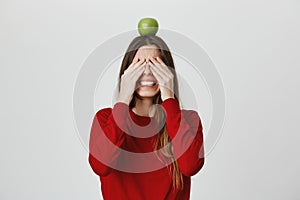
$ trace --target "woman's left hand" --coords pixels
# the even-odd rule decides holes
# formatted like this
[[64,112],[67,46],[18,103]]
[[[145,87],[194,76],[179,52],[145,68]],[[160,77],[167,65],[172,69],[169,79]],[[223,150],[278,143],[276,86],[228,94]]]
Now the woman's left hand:
[[166,100],[168,98],[174,98],[174,76],[172,72],[166,64],[158,57],[154,58],[150,58],[151,62],[149,62],[150,68],[151,71],[157,80],[158,82],[161,93],[161,97],[162,101]]

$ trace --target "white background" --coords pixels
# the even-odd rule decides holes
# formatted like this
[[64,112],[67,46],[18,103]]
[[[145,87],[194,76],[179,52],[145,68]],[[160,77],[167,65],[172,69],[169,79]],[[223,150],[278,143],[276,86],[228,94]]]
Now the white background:
[[87,153],[78,138],[73,120],[72,101],[73,87],[82,64],[92,50],[101,43],[115,35],[135,28],[139,19],[148,16],[157,18],[162,28],[170,29],[184,34],[203,46],[214,62],[223,80],[226,92],[226,122],[219,142],[207,159],[204,167],[192,180],[191,200],[217,200],[221,199],[236,200],[283,200],[300,200],[299,183],[300,174],[299,149],[299,127],[300,111],[298,103],[300,99],[299,88],[299,26],[299,1],[291,0],[213,1],[114,1],[80,1],[54,0],[50,1],[32,0],[25,1],[17,0],[1,0],[0,5],[0,88],[1,94],[0,107],[1,133],[0,146],[0,196],[0,200],[37,199],[90,199],[101,199],[99,179],[92,171],[87,162]]

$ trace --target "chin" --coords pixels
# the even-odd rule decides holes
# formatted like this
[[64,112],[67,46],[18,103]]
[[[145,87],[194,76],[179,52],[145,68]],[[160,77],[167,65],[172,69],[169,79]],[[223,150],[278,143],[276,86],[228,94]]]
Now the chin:
[[157,93],[143,92],[137,92],[137,95],[142,98],[150,98],[154,97]]
[[148,90],[137,90],[136,93],[140,98],[152,98],[156,96],[159,92],[159,90],[154,91]]

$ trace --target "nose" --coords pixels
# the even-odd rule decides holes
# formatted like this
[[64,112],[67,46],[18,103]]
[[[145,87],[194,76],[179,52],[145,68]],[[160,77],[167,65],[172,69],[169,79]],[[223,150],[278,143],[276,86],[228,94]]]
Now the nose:
[[145,75],[152,75],[152,73],[150,69],[150,66],[147,62],[145,69],[146,70],[142,73]]

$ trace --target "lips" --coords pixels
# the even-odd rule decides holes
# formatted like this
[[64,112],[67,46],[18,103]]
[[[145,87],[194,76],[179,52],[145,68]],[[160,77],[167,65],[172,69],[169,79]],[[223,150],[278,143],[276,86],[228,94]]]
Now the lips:
[[153,86],[157,84],[157,81],[152,79],[148,79],[150,80],[140,80],[137,82],[138,86]]
[[156,82],[150,81],[140,81],[138,84],[142,86],[152,86],[156,85]]

